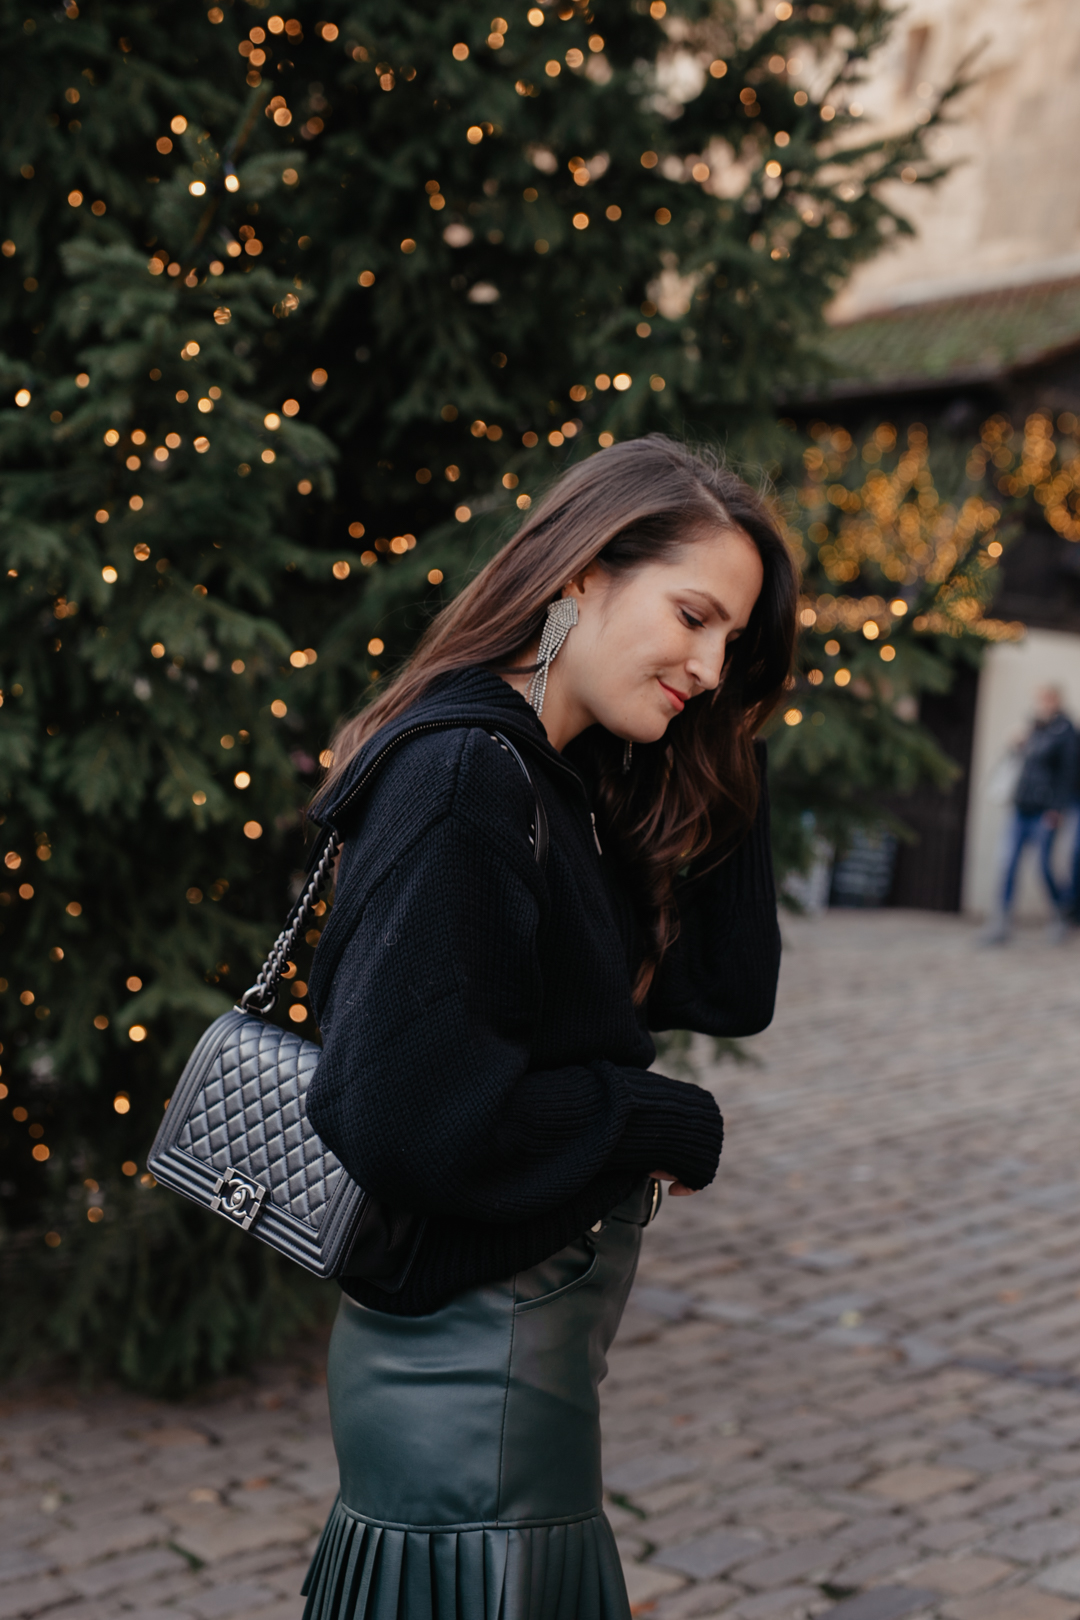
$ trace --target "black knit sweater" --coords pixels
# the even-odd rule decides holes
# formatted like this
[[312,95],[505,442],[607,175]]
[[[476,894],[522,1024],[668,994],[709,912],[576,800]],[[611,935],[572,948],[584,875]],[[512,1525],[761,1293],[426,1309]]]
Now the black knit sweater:
[[[405,1315],[425,1314],[472,1285],[509,1275],[557,1251],[619,1202],[641,1174],[664,1168],[697,1189],[713,1180],[722,1143],[722,1120],[709,1092],[648,1071],[656,1052],[647,1029],[687,1028],[722,1035],[756,1033],[771,1019],[780,954],[765,804],[739,851],[708,876],[685,879],[679,891],[680,934],[640,1011],[631,1002],[631,977],[641,953],[634,909],[614,861],[598,852],[584,779],[551,745],[531,707],[500,676],[476,668],[451,677],[366,746],[318,819],[345,837],[334,907],[316,952],[309,988],[324,1047],[306,1102],[309,1121],[359,1184],[393,1209],[427,1213],[426,1233],[403,1289],[391,1295],[355,1276],[341,1282],[360,1302]],[[489,736],[498,728],[520,748],[546,808],[551,844],[542,870],[528,840],[535,805],[514,759]],[[365,766],[391,737],[422,725],[449,721],[455,726],[402,739],[358,802],[346,803]]]

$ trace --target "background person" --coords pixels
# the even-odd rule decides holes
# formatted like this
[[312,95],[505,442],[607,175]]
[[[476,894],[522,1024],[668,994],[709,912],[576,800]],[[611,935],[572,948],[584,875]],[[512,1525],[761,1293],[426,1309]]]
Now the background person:
[[[681,1194],[707,1186],[716,1172],[723,1125],[710,1093],[652,1072],[651,1027],[733,1034],[760,1030],[771,1018],[780,954],[758,729],[781,696],[792,657],[797,580],[789,554],[763,504],[733,474],[657,436],[605,449],[566,472],[503,550],[435,621],[397,681],[336,736],[334,771],[315,812],[345,836],[334,907],[309,981],[324,1049],[307,1098],[310,1121],[357,1181],[389,1211],[428,1218],[411,1268],[390,1291],[373,1274],[348,1275],[329,1354],[328,1390],[342,1489],[309,1572],[307,1620],[394,1615],[399,1620],[629,1620],[628,1602],[612,1532],[602,1512],[597,1388],[632,1280],[657,1174]],[[527,836],[536,806],[527,782],[494,730],[522,752],[546,810],[550,843],[542,869]],[[401,738],[358,809],[356,791],[374,751]]]
[[1004,943],[1009,940],[1017,874],[1025,846],[1034,841],[1038,849],[1041,871],[1055,914],[1051,927],[1052,936],[1060,940],[1068,930],[1064,912],[1069,899],[1068,891],[1058,883],[1051,866],[1054,840],[1063,814],[1075,795],[1076,734],[1062,707],[1062,692],[1058,686],[1047,685],[1036,693],[1034,722],[1028,734],[1018,746],[1021,758],[1010,826],[998,913],[982,937],[986,944]]
[[1076,822],[1070,870],[1069,890],[1065,905],[1069,921],[1074,925],[1080,925],[1080,730],[1074,729],[1074,771],[1070,807],[1076,814]]

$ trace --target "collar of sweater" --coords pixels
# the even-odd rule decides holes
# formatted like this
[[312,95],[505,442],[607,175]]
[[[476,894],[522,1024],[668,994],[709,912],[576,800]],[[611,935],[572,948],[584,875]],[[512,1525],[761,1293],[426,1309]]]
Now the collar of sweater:
[[483,667],[472,667],[451,673],[437,682],[428,693],[392,722],[381,728],[363,745],[328,800],[317,802],[309,814],[320,825],[344,833],[375,765],[387,749],[410,733],[427,730],[473,727],[502,732],[556,772],[562,773],[584,794],[585,786],[577,770],[551,745],[538,716],[525,699],[500,676]]

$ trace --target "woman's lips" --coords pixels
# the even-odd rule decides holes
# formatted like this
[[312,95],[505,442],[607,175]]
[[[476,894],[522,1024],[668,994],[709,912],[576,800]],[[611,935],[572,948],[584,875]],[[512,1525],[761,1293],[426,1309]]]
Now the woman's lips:
[[686,705],[687,699],[675,689],[669,686],[658,678],[658,683],[675,707],[677,712],[682,712]]

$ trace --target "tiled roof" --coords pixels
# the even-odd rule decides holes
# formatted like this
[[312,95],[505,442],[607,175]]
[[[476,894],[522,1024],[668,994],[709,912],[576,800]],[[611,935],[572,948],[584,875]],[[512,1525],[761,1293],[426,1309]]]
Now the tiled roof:
[[820,389],[824,397],[847,397],[889,391],[902,391],[991,380],[1012,369],[1045,359],[1080,344],[1080,279],[1076,278],[976,293],[885,311],[830,329],[823,342],[824,353],[835,369],[834,378]]

